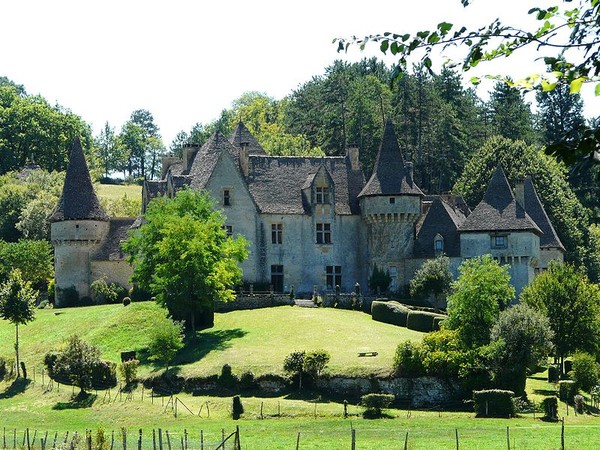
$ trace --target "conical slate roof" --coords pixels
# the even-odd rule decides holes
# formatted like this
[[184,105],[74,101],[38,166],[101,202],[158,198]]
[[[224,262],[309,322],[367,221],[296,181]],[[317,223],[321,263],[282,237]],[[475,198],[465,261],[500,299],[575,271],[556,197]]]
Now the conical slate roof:
[[260,154],[265,155],[266,153],[260,145],[257,140],[250,132],[246,126],[240,121],[239,121],[237,126],[232,135],[230,140],[233,145],[238,148],[241,148],[243,143],[247,145],[249,154]]
[[543,232],[543,234],[540,238],[540,248],[558,248],[565,251],[565,249],[549,219],[535,189],[533,182],[530,176],[525,178],[524,185],[524,206],[527,213],[535,222]]
[[366,196],[389,195],[399,195],[403,194],[414,195],[424,195],[419,188],[414,182],[405,167],[404,160],[391,121],[388,120],[385,126],[383,138],[378,151],[378,154],[373,173],[363,190],[360,192],[359,197]]
[[499,164],[489,184],[485,195],[483,199],[460,227],[460,232],[473,231],[531,231],[541,235],[542,231],[525,211],[523,207],[516,201],[502,167]]
[[93,188],[88,168],[86,163],[80,140],[77,136],[73,142],[69,162],[66,173],[62,194],[57,205],[50,218],[50,222],[55,222],[69,220],[89,220],[108,221],[109,217],[101,206]]

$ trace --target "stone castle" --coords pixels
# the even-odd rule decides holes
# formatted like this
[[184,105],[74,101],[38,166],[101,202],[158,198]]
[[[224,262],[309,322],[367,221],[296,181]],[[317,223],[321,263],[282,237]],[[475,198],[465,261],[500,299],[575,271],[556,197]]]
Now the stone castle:
[[[359,160],[359,148],[350,147],[345,156],[314,157],[269,156],[241,122],[229,140],[217,132],[202,146],[187,145],[182,158],[163,157],[161,180],[143,182],[142,213],[152,198],[161,195],[174,196],[178,190],[186,188],[208,191],[225,214],[227,234],[242,234],[250,243],[250,254],[242,266],[245,281],[283,292],[306,294],[337,289],[348,292],[358,283],[365,288],[375,265],[389,272],[392,280],[390,290],[404,293],[411,278],[425,260],[444,254],[449,257],[453,272],[467,258],[490,254],[502,264],[507,264],[517,293],[554,259],[562,260],[564,249],[537,195],[531,178],[526,178],[512,190],[502,168],[498,167],[489,184],[483,200],[471,211],[462,198],[448,195],[426,196],[413,181],[412,163],[405,162],[392,125],[387,122],[372,175],[366,181]],[[126,238],[128,229],[140,223],[134,219],[109,219],[100,206],[93,189],[80,145],[77,141],[73,148],[62,197],[52,217],[52,238],[56,251],[56,303],[60,306],[65,292],[74,288],[81,297],[90,295],[89,283],[100,277],[127,286],[131,271],[118,244]]]

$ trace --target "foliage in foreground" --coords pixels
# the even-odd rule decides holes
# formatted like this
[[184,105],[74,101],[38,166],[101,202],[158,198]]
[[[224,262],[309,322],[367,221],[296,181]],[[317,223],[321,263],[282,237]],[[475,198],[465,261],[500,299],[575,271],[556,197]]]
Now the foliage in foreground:
[[168,371],[168,366],[179,350],[183,348],[184,331],[184,326],[182,322],[173,321],[167,316],[163,321],[155,326],[151,332],[150,336],[150,340],[148,344],[149,359],[160,362],[166,365]]
[[197,319],[213,311],[214,300],[227,301],[234,298],[233,286],[241,280],[242,274],[239,264],[247,257],[247,242],[241,235],[234,239],[227,236],[224,227],[225,220],[223,214],[215,209],[215,204],[208,193],[182,189],[172,200],[164,196],[151,200],[145,215],[145,223],[135,231],[123,246],[124,251],[130,254],[129,260],[134,266],[133,282],[155,295],[158,302],[167,308],[173,318],[186,321],[194,334]]
[[451,285],[453,278],[449,268],[450,261],[448,257],[444,256],[440,256],[434,259],[427,260],[415,274],[413,278],[410,282],[409,290],[412,297],[420,298],[424,299],[429,297],[433,297],[433,305],[437,307],[445,307],[447,297],[450,292]]

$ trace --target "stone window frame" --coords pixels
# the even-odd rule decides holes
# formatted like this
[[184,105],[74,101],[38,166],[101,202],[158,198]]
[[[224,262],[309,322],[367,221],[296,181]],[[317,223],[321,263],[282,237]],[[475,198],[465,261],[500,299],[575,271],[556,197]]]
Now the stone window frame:
[[492,249],[507,249],[508,247],[508,235],[506,234],[493,234],[495,235],[491,235],[491,242],[490,244]]
[[341,287],[342,281],[342,265],[327,265],[325,269],[326,275],[326,285],[328,289],[336,289],[337,285]]
[[281,223],[272,223],[271,226],[271,234],[272,244],[274,244],[278,245],[283,244],[283,224]]
[[433,246],[435,255],[438,256],[444,253],[444,247],[445,241],[444,243],[444,238],[441,234],[437,233],[434,239],[434,244]]
[[316,186],[315,189],[315,203],[318,204],[331,204],[332,193],[332,189],[328,186]]
[[224,187],[222,190],[222,206],[227,207],[233,206],[233,189],[230,187]]
[[315,227],[316,233],[316,243],[322,245],[328,245],[332,244],[332,240],[331,223],[327,222],[318,222]]

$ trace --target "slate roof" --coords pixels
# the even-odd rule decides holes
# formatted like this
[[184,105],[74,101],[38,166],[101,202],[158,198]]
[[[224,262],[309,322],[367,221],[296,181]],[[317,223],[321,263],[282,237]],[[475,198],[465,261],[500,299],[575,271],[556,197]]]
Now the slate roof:
[[246,143],[248,146],[248,154],[259,154],[266,155],[266,153],[255,137],[251,134],[247,127],[240,121],[237,126],[232,135],[229,141],[236,147],[241,149],[242,143]]
[[544,234],[540,238],[540,248],[558,248],[565,252],[565,249],[549,219],[536,191],[531,177],[526,177],[524,184],[524,206],[527,213],[535,222]]
[[185,187],[189,187],[192,181],[192,177],[184,175],[179,175],[181,176],[172,176],[171,179],[172,185],[175,191],[176,192],[181,189]]
[[108,221],[109,217],[101,206],[94,190],[79,138],[77,136],[73,142],[69,162],[67,169],[62,193],[57,206],[50,217],[50,222],[55,222],[69,220],[89,220]]
[[418,258],[431,258],[436,256],[434,249],[434,239],[438,233],[444,238],[444,254],[450,257],[460,256],[460,237],[458,231],[459,227],[465,222],[466,216],[458,207],[454,207],[437,195],[433,201],[424,219],[417,236],[414,247],[414,256]]
[[215,132],[201,148],[196,155],[192,164],[189,175],[192,179],[190,186],[193,189],[203,189],[208,181],[223,151],[227,151],[233,157],[236,162],[239,161],[239,149],[233,146],[220,132]]
[[327,170],[333,181],[335,212],[340,215],[359,214],[358,195],[364,185],[364,177],[361,170],[352,171],[347,157],[342,156],[326,157],[303,157],[281,156],[249,155],[249,172],[246,180],[251,194],[261,213],[304,214],[309,212],[309,207],[302,194],[302,188],[308,188],[316,174],[322,166]]
[[418,195],[422,197],[423,193],[415,183],[406,169],[402,155],[392,123],[388,120],[385,126],[383,138],[378,151],[373,173],[363,190],[359,193],[359,197],[366,196],[389,195]]
[[491,180],[483,199],[460,227],[459,232],[485,232],[508,231],[531,231],[537,234],[541,235],[542,231],[525,211],[523,207],[516,201],[502,167],[499,164]]
[[98,247],[91,256],[92,260],[99,261],[115,261],[124,260],[125,256],[121,250],[120,246],[122,242],[128,239],[128,230],[131,229],[137,219],[135,218],[111,218],[109,229],[107,236],[102,241]]

